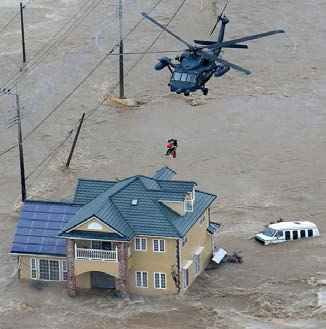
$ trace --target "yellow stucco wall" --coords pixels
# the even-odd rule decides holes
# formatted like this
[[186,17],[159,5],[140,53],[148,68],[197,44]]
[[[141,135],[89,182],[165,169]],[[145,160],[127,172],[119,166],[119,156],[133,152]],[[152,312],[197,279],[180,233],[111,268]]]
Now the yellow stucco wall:
[[20,257],[20,278],[23,279],[31,279],[31,275],[30,260],[32,258],[36,258],[37,274],[38,277],[38,259],[56,260],[60,261],[60,278],[62,278],[62,265],[61,260],[65,260],[67,259],[63,257],[59,257],[41,256],[35,256],[27,255],[23,255],[21,256]]
[[[131,256],[128,260],[129,269],[128,278],[128,289],[130,293],[145,295],[151,295],[172,294],[177,293],[177,290],[171,274],[172,266],[177,264],[176,253],[176,239],[165,239],[165,252],[153,252],[153,240],[154,238],[146,237],[147,241],[147,251],[138,251],[134,249],[134,239],[131,244]],[[135,271],[143,271],[148,272],[148,288],[136,288]],[[161,272],[166,273],[166,289],[158,289],[154,288],[154,272]]]
[[119,263],[117,262],[94,261],[87,260],[75,259],[75,274],[76,276],[81,274],[84,273],[92,271],[98,271],[103,272],[116,277],[119,277]]
[[[204,249],[200,255],[200,259],[201,271],[196,276],[195,271],[195,266],[194,261],[188,270],[189,274],[189,287],[194,280],[206,267],[211,257],[212,253],[212,239],[211,234],[207,232],[207,228],[209,223],[209,213],[208,208],[205,213],[205,222],[201,225],[199,219],[190,230],[187,235],[187,243],[182,248],[182,244],[180,240],[181,258],[181,269],[187,261],[193,261],[193,255],[199,247],[204,247]],[[181,292],[183,289],[183,276],[182,269],[180,274],[181,282]]]
[[[96,218],[92,218],[81,225],[76,227],[76,230],[91,231],[105,232],[112,233],[116,233],[116,231],[115,231],[97,219]],[[95,229],[89,229],[88,226],[89,225],[94,223],[98,223],[97,224],[101,225],[102,229],[101,230]]]
[[174,202],[162,201],[164,202],[160,202],[172,210],[179,214],[181,216],[183,216],[187,213],[184,210],[184,203],[182,202]]
[[89,289],[91,288],[90,273],[91,272],[87,272],[76,276],[76,282],[77,288],[85,289]]

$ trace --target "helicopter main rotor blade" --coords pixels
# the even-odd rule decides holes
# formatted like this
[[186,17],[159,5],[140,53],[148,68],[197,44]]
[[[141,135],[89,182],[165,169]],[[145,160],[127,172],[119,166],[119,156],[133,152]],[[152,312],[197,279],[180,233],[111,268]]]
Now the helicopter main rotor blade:
[[243,68],[239,66],[229,62],[225,60],[220,58],[216,58],[216,62],[217,61],[228,66],[232,67],[234,69],[244,73],[247,75],[250,75],[251,73],[250,71]]
[[[173,50],[159,51],[155,51],[139,52],[123,52],[121,55],[128,55],[145,54],[150,54],[167,53],[178,53],[186,51],[184,49],[182,50]],[[112,53],[107,55],[111,55],[120,56],[120,54],[121,53]]]
[[[193,41],[197,44],[204,45],[208,46],[207,45],[217,44],[216,43],[215,41],[196,40]],[[246,45],[242,45],[234,44],[236,45],[225,46],[225,48],[242,48],[246,49],[249,47]]]
[[142,16],[146,18],[161,28],[174,37],[181,42],[185,44],[190,48],[191,48],[192,50],[193,46],[185,41],[161,24],[154,19],[152,18],[144,12],[142,12]]
[[218,14],[217,20],[210,34],[210,36],[212,35],[215,30],[217,26],[217,25],[221,19],[224,12],[226,8],[229,1],[230,0],[227,0],[221,13],[220,14],[219,16]]
[[215,43],[215,45],[213,44],[207,47],[208,48],[212,49],[213,48],[221,48],[235,44],[241,42],[252,40],[268,36],[280,33],[285,33],[285,31],[283,30],[275,30],[271,31],[259,34],[249,36],[231,40],[219,43]]

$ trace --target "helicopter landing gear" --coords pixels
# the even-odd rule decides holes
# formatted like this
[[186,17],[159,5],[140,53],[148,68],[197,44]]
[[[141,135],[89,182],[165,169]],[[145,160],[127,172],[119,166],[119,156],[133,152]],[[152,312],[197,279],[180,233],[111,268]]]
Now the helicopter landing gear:
[[205,97],[208,93],[208,88],[203,87],[202,90],[203,91],[203,95],[205,95]]

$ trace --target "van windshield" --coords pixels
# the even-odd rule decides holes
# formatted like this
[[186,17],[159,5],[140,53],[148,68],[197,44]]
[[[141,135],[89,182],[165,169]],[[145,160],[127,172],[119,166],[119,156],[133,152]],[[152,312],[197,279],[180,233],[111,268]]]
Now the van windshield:
[[265,228],[262,232],[262,234],[267,235],[265,236],[273,237],[276,232],[277,231],[272,230],[274,229],[269,228]]

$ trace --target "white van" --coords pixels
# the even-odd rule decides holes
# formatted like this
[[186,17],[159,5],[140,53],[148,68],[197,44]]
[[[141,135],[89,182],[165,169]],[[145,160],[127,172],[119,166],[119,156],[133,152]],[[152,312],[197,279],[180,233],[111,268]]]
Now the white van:
[[307,237],[316,237],[320,235],[317,227],[314,223],[307,221],[295,221],[291,222],[280,222],[273,224],[271,224],[260,233],[255,235],[255,240],[265,245],[270,245],[268,244],[283,242],[287,240],[294,240]]

